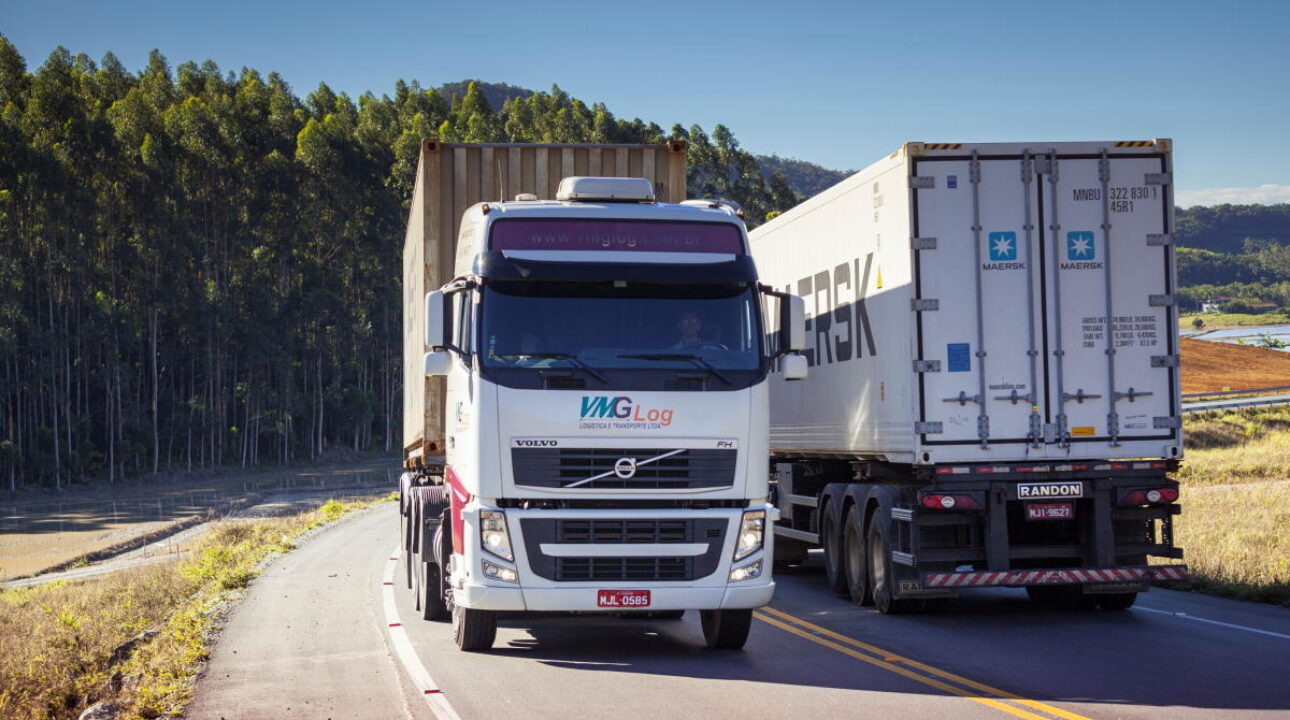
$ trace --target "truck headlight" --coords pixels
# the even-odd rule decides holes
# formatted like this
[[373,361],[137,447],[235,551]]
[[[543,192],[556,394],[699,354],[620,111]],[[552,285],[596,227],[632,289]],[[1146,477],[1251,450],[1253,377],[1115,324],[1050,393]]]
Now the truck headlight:
[[729,572],[729,581],[734,582],[755,579],[761,575],[763,562],[762,559],[745,566],[734,568]]
[[763,547],[765,518],[766,514],[764,510],[755,511],[747,511],[743,515],[734,557],[735,561],[741,560]]
[[500,511],[481,511],[479,515],[480,521],[480,535],[482,548],[500,558],[513,562],[513,556],[504,513]]
[[484,559],[482,563],[484,577],[509,582],[516,582],[518,578],[517,572],[513,569],[497,565]]

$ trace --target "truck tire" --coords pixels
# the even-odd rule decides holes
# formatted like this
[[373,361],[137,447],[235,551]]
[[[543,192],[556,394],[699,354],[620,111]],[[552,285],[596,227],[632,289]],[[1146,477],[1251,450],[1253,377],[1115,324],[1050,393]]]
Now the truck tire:
[[840,595],[845,593],[847,589],[845,573],[843,566],[841,526],[836,503],[831,501],[825,507],[822,517],[820,536],[820,540],[824,550],[824,561],[826,580],[829,589],[832,593]]
[[495,639],[497,626],[495,612],[468,608],[458,605],[453,608],[453,640],[460,650],[470,652],[484,651],[491,648]]
[[443,621],[451,619],[451,611],[448,605],[445,591],[447,584],[441,562],[441,553],[439,549],[442,545],[443,526],[441,522],[437,527],[424,555],[424,600],[421,605],[423,619],[433,621]]
[[853,602],[862,606],[873,605],[873,599],[869,587],[866,549],[864,541],[864,531],[860,508],[853,506],[847,512],[843,535],[844,565],[848,594]]
[[1102,594],[1095,596],[1098,605],[1101,609],[1111,611],[1121,611],[1129,609],[1135,603],[1138,593],[1136,592],[1124,593]]
[[700,611],[701,624],[706,646],[713,649],[740,649],[744,647],[751,625],[752,609],[728,609],[726,610],[706,610]]
[[891,564],[889,548],[883,523],[875,520],[870,526],[868,536],[870,592],[876,608],[880,613],[892,615],[917,613],[923,609],[923,602],[917,599],[895,598],[892,586],[894,578]]
[[444,599],[442,573],[437,563],[431,560],[423,563],[424,570],[423,574],[424,580],[423,591],[424,597],[421,603],[422,616],[424,620],[433,621],[443,621],[451,618]]

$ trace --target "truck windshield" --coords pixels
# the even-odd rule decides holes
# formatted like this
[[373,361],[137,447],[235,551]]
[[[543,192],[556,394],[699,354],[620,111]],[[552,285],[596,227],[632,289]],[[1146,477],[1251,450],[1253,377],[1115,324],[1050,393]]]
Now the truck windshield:
[[747,285],[674,285],[617,281],[595,282],[563,282],[495,281],[486,285],[481,303],[480,356],[485,367],[567,368],[592,374],[623,369],[640,369],[710,373],[721,379],[724,371],[759,371],[762,356],[760,322],[755,296]]

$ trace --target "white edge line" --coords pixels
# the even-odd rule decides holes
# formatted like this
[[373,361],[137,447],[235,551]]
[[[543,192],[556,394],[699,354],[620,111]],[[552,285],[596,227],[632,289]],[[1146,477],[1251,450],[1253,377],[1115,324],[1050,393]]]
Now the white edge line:
[[388,636],[402,667],[408,675],[417,691],[421,694],[435,717],[441,720],[460,720],[460,716],[454,710],[417,655],[401,622],[395,600],[394,589],[394,578],[402,553],[402,547],[396,546],[388,556],[382,582],[382,591],[384,611]]
[[1139,606],[1137,609],[1149,612],[1171,616],[1176,618],[1195,621],[1268,636],[1286,640],[1290,640],[1290,634],[1286,634],[1213,620],[1184,613]]

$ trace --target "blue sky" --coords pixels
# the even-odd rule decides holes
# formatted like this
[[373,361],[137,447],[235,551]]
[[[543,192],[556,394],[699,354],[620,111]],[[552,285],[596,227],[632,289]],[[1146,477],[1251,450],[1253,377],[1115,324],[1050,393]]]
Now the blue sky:
[[838,169],[861,168],[907,141],[1104,140],[1173,137],[1180,205],[1229,201],[1290,202],[1290,3],[1284,2],[791,2],[630,3],[524,2],[243,2],[193,3],[180,0],[0,0],[0,31],[12,40],[34,70],[58,44],[97,59],[110,49],[132,70],[143,68],[149,49],[159,48],[173,64],[210,58],[226,71],[245,67],[278,72],[303,96],[324,81],[339,92],[388,94],[399,77],[429,86],[470,77],[538,89],[557,83],[577,98],[605,103],[616,116],[670,124],[727,124],[753,152],[798,157]]

